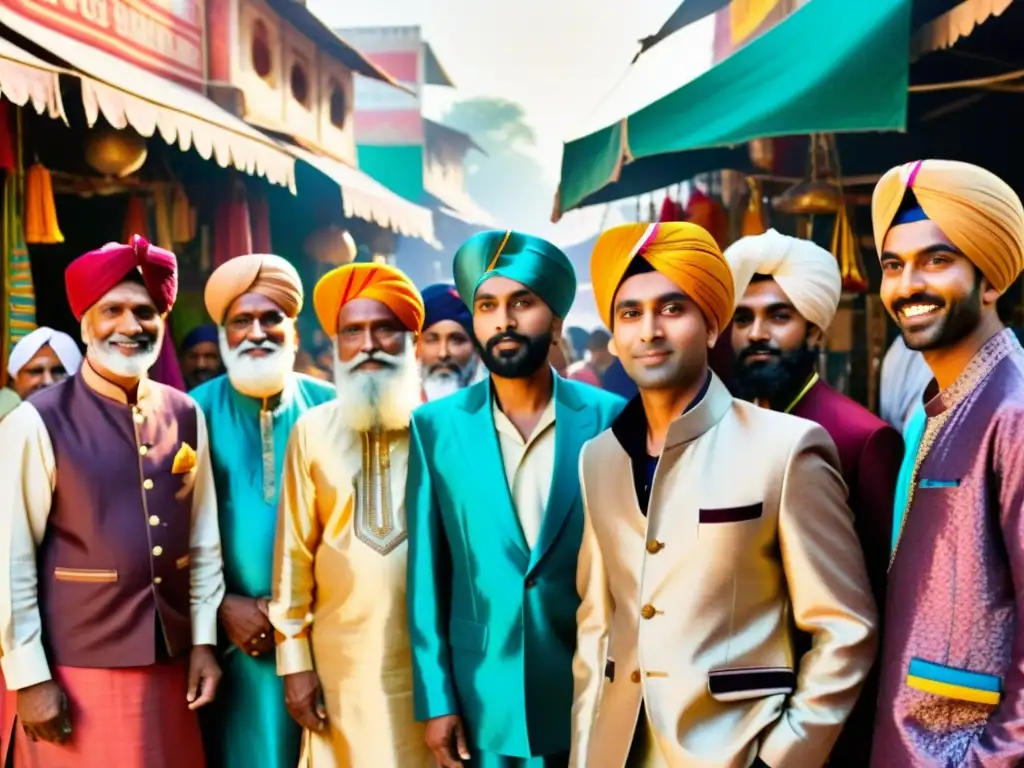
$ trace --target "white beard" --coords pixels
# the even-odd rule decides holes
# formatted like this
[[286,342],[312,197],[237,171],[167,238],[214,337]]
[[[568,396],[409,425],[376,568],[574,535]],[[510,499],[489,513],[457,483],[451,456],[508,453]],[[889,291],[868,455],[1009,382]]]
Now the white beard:
[[111,346],[113,342],[131,342],[132,338],[116,333],[103,340],[93,340],[84,319],[81,325],[81,337],[87,348],[87,358],[93,360],[106,370],[119,377],[128,378],[141,378],[156,364],[161,352],[165,327],[161,324],[154,343],[149,349],[127,356],[117,349]]
[[464,386],[460,377],[452,375],[438,375],[429,375],[423,378],[423,389],[427,400],[431,402],[460,391]]
[[[365,432],[377,428],[385,430],[403,430],[409,427],[413,411],[421,404],[419,375],[414,346],[407,339],[405,350],[396,356],[378,352],[370,358],[361,353],[346,363],[339,361],[335,344],[334,378],[341,417],[344,424],[354,431]],[[352,370],[369,359],[377,359],[394,367],[371,370]]]
[[[289,374],[293,370],[298,349],[294,333],[286,332],[284,344],[278,345],[267,342],[261,345],[255,345],[245,339],[234,350],[228,345],[226,331],[222,326],[219,330],[219,345],[222,359],[230,382],[237,391],[250,397],[261,399],[275,396],[283,391]],[[262,357],[252,357],[244,353],[258,346],[267,349],[271,353]]]

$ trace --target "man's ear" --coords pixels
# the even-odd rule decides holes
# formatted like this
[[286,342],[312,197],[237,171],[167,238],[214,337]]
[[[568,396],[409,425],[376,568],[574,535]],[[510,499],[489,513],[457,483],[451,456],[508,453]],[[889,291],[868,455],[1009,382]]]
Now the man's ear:
[[717,320],[712,318],[706,319],[707,337],[707,349],[713,349],[717,343],[720,333]]
[[619,356],[616,343],[615,344],[614,338],[610,338],[607,347],[608,352],[614,357],[619,358]]
[[978,278],[981,280],[981,293],[982,303],[987,306],[995,306],[1003,293],[994,288],[986,277],[982,275]]
[[552,321],[551,330],[552,340],[552,344],[556,345],[561,341],[564,324],[563,318],[555,316]]
[[807,340],[807,347],[820,350],[824,345],[825,341],[825,333],[818,326],[808,323]]

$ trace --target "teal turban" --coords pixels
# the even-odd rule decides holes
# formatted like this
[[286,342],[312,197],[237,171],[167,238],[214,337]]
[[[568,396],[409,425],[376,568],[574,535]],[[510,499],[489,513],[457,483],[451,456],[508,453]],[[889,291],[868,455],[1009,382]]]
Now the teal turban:
[[576,295],[576,278],[571,262],[559,248],[543,239],[509,230],[492,230],[478,233],[465,242],[455,254],[453,266],[454,279],[459,294],[465,304],[472,309],[477,290],[484,281],[495,276],[501,276],[523,284],[545,302],[556,316],[563,318],[568,314]]

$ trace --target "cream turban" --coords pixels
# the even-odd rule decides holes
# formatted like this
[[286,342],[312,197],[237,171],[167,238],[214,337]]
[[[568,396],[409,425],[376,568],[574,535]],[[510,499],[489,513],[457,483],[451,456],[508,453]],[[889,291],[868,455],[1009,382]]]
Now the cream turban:
[[962,162],[930,159],[907,164],[891,169],[878,182],[872,197],[872,218],[876,248],[881,256],[884,241],[908,190],[912,191],[922,211],[963,254],[974,263],[995,289],[1002,292],[1009,288],[1024,269],[1024,208],[1016,192],[998,177],[983,168]]
[[54,352],[68,374],[73,376],[78,370],[82,360],[82,355],[75,341],[67,334],[45,327],[39,327],[20,340],[13,348],[9,356],[7,372],[12,377],[16,377],[21,370],[32,360],[44,346],[49,346]]
[[212,320],[219,325],[223,323],[225,315],[233,302],[245,293],[254,293],[264,296],[277,304],[288,317],[296,318],[302,308],[304,296],[300,277],[294,266],[280,256],[268,254],[252,254],[232,258],[215,270],[208,280],[205,291],[205,304]]
[[595,303],[604,323],[611,329],[614,296],[630,264],[637,257],[643,258],[657,271],[675,283],[700,309],[706,319],[715,321],[720,331],[730,322],[733,309],[733,282],[728,266],[717,243],[707,231],[695,224],[684,222],[664,222],[657,224],[624,224],[604,232],[595,243],[591,260],[591,276]]
[[798,311],[808,322],[827,332],[837,310],[842,291],[842,278],[837,260],[831,253],[813,242],[780,234],[773,228],[762,234],[741,238],[724,252],[734,279],[736,304],[741,300],[755,274],[772,276]]

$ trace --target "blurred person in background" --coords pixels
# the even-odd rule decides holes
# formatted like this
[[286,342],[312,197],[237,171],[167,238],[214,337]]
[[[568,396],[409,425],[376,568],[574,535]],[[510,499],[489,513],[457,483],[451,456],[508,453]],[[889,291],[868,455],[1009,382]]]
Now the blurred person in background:
[[221,358],[217,325],[212,324],[200,325],[188,333],[182,342],[180,352],[180,366],[185,385],[190,390],[223,374],[224,368]]
[[573,380],[599,387],[603,387],[603,378],[605,373],[615,361],[614,355],[610,352],[609,347],[611,337],[609,333],[602,329],[596,329],[588,336],[584,359],[576,362],[569,366],[568,377]]
[[459,296],[455,286],[441,283],[427,286],[422,293],[426,313],[423,331],[417,340],[417,356],[420,367],[424,402],[428,402],[458,391],[486,376],[486,368],[480,364],[472,334],[472,315]]
[[0,420],[22,401],[35,392],[40,391],[77,373],[82,361],[82,355],[77,344],[69,335],[46,327],[39,327],[21,339],[13,348],[8,359],[7,372],[9,377],[8,386],[0,391]]

